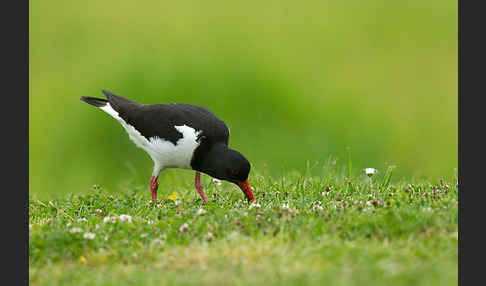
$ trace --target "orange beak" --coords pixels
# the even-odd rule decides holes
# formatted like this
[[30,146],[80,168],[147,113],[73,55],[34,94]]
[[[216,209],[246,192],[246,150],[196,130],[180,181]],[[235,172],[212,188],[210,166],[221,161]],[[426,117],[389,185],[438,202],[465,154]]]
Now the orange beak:
[[244,193],[248,201],[253,201],[255,200],[254,196],[252,192],[252,190],[248,182],[248,180],[243,181],[245,182],[238,183],[239,186]]

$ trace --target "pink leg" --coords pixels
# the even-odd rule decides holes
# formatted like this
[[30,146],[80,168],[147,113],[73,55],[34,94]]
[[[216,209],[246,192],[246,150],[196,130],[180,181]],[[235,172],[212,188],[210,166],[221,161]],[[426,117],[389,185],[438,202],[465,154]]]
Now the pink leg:
[[204,188],[201,182],[200,176],[200,172],[197,172],[196,170],[195,181],[195,187],[200,195],[205,204],[206,202],[207,204],[208,200],[207,197],[204,191]]
[[157,198],[158,182],[158,176],[152,176],[149,182],[150,182],[150,187],[152,202],[155,203]]

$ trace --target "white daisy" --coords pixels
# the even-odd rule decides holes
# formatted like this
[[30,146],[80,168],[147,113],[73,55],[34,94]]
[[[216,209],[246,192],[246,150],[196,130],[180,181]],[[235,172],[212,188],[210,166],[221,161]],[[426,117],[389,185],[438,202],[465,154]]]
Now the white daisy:
[[188,229],[188,224],[186,223],[184,223],[179,229],[180,232],[186,232]]
[[77,227],[73,227],[75,228],[71,228],[70,232],[73,233],[78,233],[82,232],[82,229]]
[[319,205],[315,205],[313,208],[314,212],[315,211],[323,210],[323,207]]
[[119,216],[120,221],[124,222],[128,222],[131,223],[132,221],[132,217],[129,215],[123,214]]
[[376,169],[372,168],[366,168],[365,171],[366,175],[370,177],[374,175],[377,171]]
[[106,216],[105,218],[104,216],[103,222],[105,223],[112,222],[110,223],[115,223],[117,219],[117,217],[115,216],[109,217],[111,216]]
[[84,234],[83,237],[84,238],[88,240],[92,240],[95,236],[95,234],[93,233],[88,232]]
[[249,209],[255,208],[259,208],[262,206],[260,204],[255,202],[256,203],[252,203],[249,207]]
[[153,240],[152,243],[155,244],[161,244],[164,242],[159,238],[157,238]]
[[213,234],[210,232],[208,232],[207,235],[207,240],[212,240],[213,238]]

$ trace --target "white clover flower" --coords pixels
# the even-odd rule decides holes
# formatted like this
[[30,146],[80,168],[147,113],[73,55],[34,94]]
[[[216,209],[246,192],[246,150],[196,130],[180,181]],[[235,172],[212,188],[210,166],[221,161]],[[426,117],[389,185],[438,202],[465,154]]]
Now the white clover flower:
[[232,231],[230,234],[230,238],[235,238],[240,234],[236,231]]
[[123,214],[119,216],[120,221],[124,222],[128,222],[131,223],[132,221],[132,217],[129,215]]
[[377,171],[376,169],[372,168],[366,168],[365,171],[366,175],[370,177],[374,175]]
[[207,235],[207,240],[212,240],[213,238],[213,234],[210,232],[208,232]]
[[80,218],[76,221],[79,222],[84,222],[89,221],[85,218]]
[[290,208],[289,209],[289,204],[287,203],[288,204],[283,204],[282,207],[283,210],[289,210]]
[[115,216],[111,216],[110,218],[110,216],[104,217],[103,222],[106,223],[110,222],[112,223],[116,223],[116,222],[118,218],[116,215]]
[[366,204],[366,205],[371,206],[372,204],[372,202],[371,201],[367,201]]
[[249,209],[255,208],[259,208],[262,206],[258,203],[255,202],[253,203],[249,206]]
[[186,232],[188,229],[188,224],[186,223],[184,223],[179,229],[180,232]]
[[99,209],[96,209],[95,212],[96,215],[102,215],[103,214],[103,210]]
[[323,210],[323,207],[319,205],[315,205],[313,208],[314,211],[318,211]]
[[162,244],[163,242],[164,241],[159,238],[157,238],[153,240],[152,243],[155,244]]
[[324,196],[328,196],[329,194],[329,192],[325,192],[327,191],[321,193],[323,197]]
[[206,211],[202,208],[200,208],[197,212],[198,215],[202,216],[202,215],[206,214]]
[[213,178],[212,181],[212,183],[218,186],[220,186],[222,184],[221,181],[215,178]]
[[96,235],[93,233],[88,232],[84,234],[83,237],[84,238],[88,240],[92,240]]
[[179,200],[175,200],[177,201],[174,201],[175,206],[177,206],[181,204],[181,201]]
[[70,231],[72,233],[78,233],[82,232],[82,229],[77,227],[73,227],[75,228],[71,228]]

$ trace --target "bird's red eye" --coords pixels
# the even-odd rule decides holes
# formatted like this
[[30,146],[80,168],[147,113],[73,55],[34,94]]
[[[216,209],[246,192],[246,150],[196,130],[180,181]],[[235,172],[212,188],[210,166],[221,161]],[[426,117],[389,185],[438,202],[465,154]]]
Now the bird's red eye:
[[231,172],[234,176],[235,175],[238,173],[237,170],[233,170],[235,169],[231,170]]

